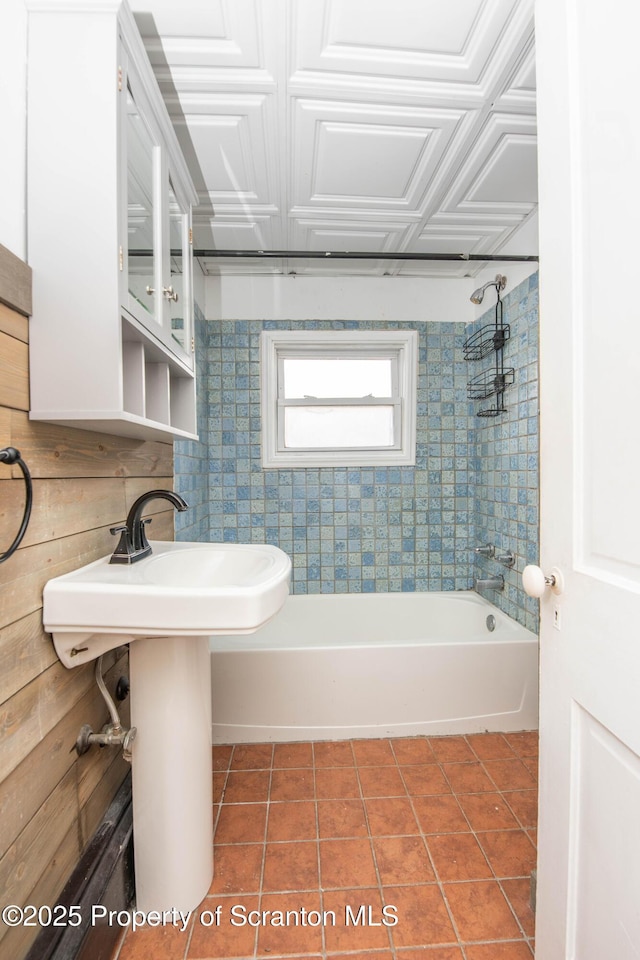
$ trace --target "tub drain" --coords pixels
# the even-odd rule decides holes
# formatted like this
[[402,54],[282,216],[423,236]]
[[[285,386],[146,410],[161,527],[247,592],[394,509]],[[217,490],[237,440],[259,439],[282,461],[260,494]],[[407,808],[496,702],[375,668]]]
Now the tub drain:
[[494,616],[490,614],[486,619],[486,623],[487,629],[492,633],[495,629],[496,625],[496,621]]

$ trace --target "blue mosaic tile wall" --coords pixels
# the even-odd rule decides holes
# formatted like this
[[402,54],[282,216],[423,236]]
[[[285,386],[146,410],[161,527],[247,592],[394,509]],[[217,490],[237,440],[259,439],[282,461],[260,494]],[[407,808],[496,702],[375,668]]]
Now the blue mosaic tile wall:
[[207,357],[204,347],[207,337],[207,322],[197,303],[195,303],[194,339],[199,346],[196,356],[197,412],[197,428],[200,441],[178,440],[174,442],[174,489],[183,496],[189,505],[189,511],[175,513],[175,535],[178,540],[208,541],[209,537],[209,463],[207,435],[208,427],[208,415],[206,390],[207,368]]
[[[514,368],[515,383],[507,387],[504,396],[507,413],[495,418],[474,418],[475,451],[470,464],[474,526],[476,544],[494,543],[498,552],[511,551],[517,556],[516,565],[510,569],[493,560],[476,557],[474,565],[474,576],[485,577],[500,573],[506,578],[504,592],[489,591],[484,595],[506,613],[534,632],[538,631],[538,601],[528,597],[522,589],[521,573],[526,563],[539,563],[539,511],[538,346],[538,276],[537,272],[512,290],[504,299],[504,321],[510,325],[510,338],[504,346],[504,365]],[[472,334],[482,325],[494,322],[494,305],[467,331]],[[492,361],[491,357],[468,363],[471,376],[490,366]],[[471,405],[474,411],[491,404],[492,400],[476,401]],[[490,289],[486,296],[495,301]]]
[[[515,383],[505,391],[507,414],[495,419],[478,418],[475,411],[487,402],[467,400],[467,381],[491,360],[465,363],[461,344],[478,326],[493,321],[493,306],[470,328],[458,323],[374,323],[306,321],[206,321],[197,311],[198,372],[198,426],[201,442],[180,441],[175,444],[176,489],[191,503],[189,512],[176,515],[176,538],[231,542],[268,542],[282,547],[293,559],[293,593],[336,593],[469,589],[475,576],[505,575],[505,592],[487,592],[486,597],[528,628],[537,631],[538,603],[523,595],[520,572],[526,563],[538,562],[538,432],[537,383],[538,279],[536,273],[504,297],[504,319],[512,328],[505,350],[505,365],[515,368]],[[417,462],[415,467],[262,470],[260,459],[259,335],[263,329],[410,329],[419,331],[419,367],[417,421]],[[474,546],[488,542],[518,555],[514,570],[474,555]]]
[[[470,447],[466,378],[468,373],[460,351],[466,328],[460,323],[373,323],[305,321],[218,321],[208,323],[207,371],[210,521],[209,538],[214,541],[274,543],[293,557],[293,593],[336,593],[466,589],[470,581],[470,553],[469,532],[471,501],[468,464]],[[411,328],[419,331],[418,425],[417,464],[411,467],[378,468],[262,469],[260,459],[259,335],[263,329],[374,329]]]

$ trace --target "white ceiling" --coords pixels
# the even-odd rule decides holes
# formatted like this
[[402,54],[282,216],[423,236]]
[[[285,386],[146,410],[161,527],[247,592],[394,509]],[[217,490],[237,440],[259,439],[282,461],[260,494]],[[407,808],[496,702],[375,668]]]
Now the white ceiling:
[[[201,198],[194,220],[194,246],[208,249],[537,254],[536,208],[537,192],[533,0],[183,0],[132,0],[131,4]],[[454,276],[472,276],[483,264],[374,260],[204,260],[200,261],[205,272]]]

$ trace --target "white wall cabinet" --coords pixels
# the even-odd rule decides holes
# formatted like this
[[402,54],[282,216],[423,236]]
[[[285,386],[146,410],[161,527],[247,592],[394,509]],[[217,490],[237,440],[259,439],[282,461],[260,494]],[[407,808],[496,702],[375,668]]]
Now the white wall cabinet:
[[196,436],[191,235],[191,208],[197,196],[130,9],[123,0],[26,0],[29,13],[28,122],[28,260],[34,272],[34,304],[30,330],[31,418],[127,436],[154,439]]

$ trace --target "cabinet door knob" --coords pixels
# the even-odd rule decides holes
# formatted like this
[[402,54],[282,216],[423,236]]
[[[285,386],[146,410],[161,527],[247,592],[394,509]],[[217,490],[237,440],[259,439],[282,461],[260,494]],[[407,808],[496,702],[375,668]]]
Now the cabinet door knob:
[[168,286],[163,288],[163,294],[167,300],[178,302],[178,292],[174,291],[172,286]]
[[554,567],[547,577],[540,567],[535,565],[528,565],[524,568],[522,576],[524,589],[527,594],[532,597],[539,598],[543,595],[547,586],[550,586],[553,593],[557,595],[563,592],[564,588],[564,579],[562,573],[558,568]]
[[146,292],[148,295],[152,295],[155,293],[155,289],[153,288],[149,285],[147,285],[146,288]]

